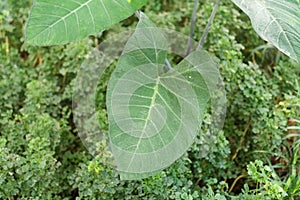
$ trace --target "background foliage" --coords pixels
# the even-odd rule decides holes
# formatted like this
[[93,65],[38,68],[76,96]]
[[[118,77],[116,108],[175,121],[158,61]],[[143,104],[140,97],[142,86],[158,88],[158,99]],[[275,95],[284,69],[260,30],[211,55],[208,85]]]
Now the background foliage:
[[[220,70],[225,81],[228,101],[227,116],[223,132],[216,136],[209,133],[210,115],[206,114],[203,129],[203,136],[197,138],[196,142],[185,155],[170,167],[156,176],[139,181],[121,181],[112,166],[112,157],[105,140],[98,143],[99,155],[94,158],[86,151],[78,137],[72,118],[71,104],[72,86],[77,70],[88,51],[98,45],[104,38],[135,27],[137,19],[133,16],[96,37],[91,37],[82,41],[67,45],[40,48],[24,46],[24,29],[32,1],[1,0],[0,6],[0,199],[188,199],[300,199],[300,174],[299,141],[300,113],[300,65],[289,59],[273,47],[261,40],[252,29],[249,19],[230,2],[224,1],[220,7],[206,43],[205,48],[220,58]],[[190,17],[193,7],[193,1],[167,0],[152,0],[143,9],[158,26],[174,29],[185,34],[189,32]],[[212,9],[213,3],[200,1],[195,39],[199,39]],[[104,90],[98,89],[98,103],[99,121],[104,130],[107,130]],[[106,85],[105,78],[101,84]]]

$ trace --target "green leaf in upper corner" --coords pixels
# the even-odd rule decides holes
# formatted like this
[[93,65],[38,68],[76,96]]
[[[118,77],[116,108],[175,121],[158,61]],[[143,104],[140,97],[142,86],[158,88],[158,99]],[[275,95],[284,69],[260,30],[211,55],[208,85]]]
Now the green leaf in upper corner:
[[300,9],[299,0],[231,0],[239,7],[250,17],[253,27],[258,34],[265,40],[271,43],[275,46],[281,51],[290,57],[300,62]]
[[184,154],[194,141],[195,136],[198,134],[206,107],[210,96],[206,81],[201,72],[204,68],[209,69],[211,73],[216,66],[216,64],[208,53],[201,51],[197,51],[192,53],[180,63],[172,69],[168,71],[166,70],[165,61],[167,57],[168,41],[161,29],[158,28],[141,12],[141,18],[134,33],[128,41],[108,84],[106,105],[107,105],[109,125],[109,133],[114,160],[122,179],[141,179],[158,173],[163,169],[167,167]]
[[70,42],[77,41],[91,35],[96,34],[110,27],[114,24],[130,16],[138,9],[145,4],[147,0],[68,0],[35,0],[32,8],[26,29],[26,42],[35,45],[47,45],[64,44]]

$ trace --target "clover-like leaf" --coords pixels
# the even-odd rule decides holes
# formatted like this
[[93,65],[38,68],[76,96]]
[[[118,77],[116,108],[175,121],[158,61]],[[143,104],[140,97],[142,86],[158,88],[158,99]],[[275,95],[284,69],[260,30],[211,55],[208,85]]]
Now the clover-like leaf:
[[130,16],[138,9],[145,4],[146,0],[130,0],[132,1],[124,0],[35,0],[30,15],[26,30],[26,42],[30,44],[39,45],[46,45],[63,44],[74,41],[77,41],[91,35],[96,34],[110,27],[114,24]]
[[196,51],[192,53],[174,68],[170,70],[166,70],[165,63],[167,56],[168,45],[163,33],[141,12],[141,18],[135,32],[128,41],[108,84],[107,93],[107,104],[109,124],[109,132],[112,150],[116,164],[122,179],[137,179],[146,177],[152,175],[169,166],[177,159],[184,154],[193,142],[195,137],[199,132],[204,113],[210,96],[206,81],[201,72],[203,68],[209,69],[213,72],[216,64],[209,54],[203,51]]
[[251,19],[252,25],[256,32],[265,40],[271,43],[284,53],[295,60],[300,61],[300,6],[298,0],[232,0],[235,4],[243,10]]

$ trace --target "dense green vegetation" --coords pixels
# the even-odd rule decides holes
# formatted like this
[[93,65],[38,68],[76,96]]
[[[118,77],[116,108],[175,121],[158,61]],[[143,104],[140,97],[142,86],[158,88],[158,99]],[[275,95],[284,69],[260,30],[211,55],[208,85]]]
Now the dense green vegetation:
[[[195,143],[186,154],[170,167],[157,175],[140,181],[121,181],[118,174],[112,166],[112,155],[109,150],[106,140],[99,141],[96,157],[92,157],[86,150],[78,136],[73,122],[72,107],[72,93],[74,80],[76,73],[87,53],[107,37],[134,28],[138,20],[134,15],[96,37],[90,37],[82,41],[62,46],[38,47],[24,45],[24,29],[32,1],[1,0],[0,5],[0,189],[0,199],[221,199],[300,199],[300,65],[260,39],[253,30],[248,17],[230,2],[222,2],[211,29],[205,48],[220,59],[220,70],[225,82],[228,102],[227,115],[223,131],[217,136],[210,134],[209,127],[211,120],[210,115],[206,113],[201,135],[198,136]],[[194,1],[166,0],[161,1],[155,0],[148,2],[143,9],[151,20],[156,22],[157,26],[169,28],[188,35],[191,15]],[[104,90],[111,71],[100,82],[97,98],[99,121],[103,129],[107,131],[107,125]],[[213,4],[201,1],[196,28],[195,40],[199,40],[212,10]]]

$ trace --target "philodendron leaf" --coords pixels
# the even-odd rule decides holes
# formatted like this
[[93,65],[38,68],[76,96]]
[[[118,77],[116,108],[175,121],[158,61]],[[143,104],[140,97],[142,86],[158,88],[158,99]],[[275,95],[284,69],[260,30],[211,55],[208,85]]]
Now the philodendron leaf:
[[132,1],[124,0],[35,0],[30,15],[26,30],[26,42],[30,44],[39,45],[46,45],[63,44],[74,41],[77,41],[91,35],[96,34],[110,27],[114,24],[130,16],[139,8],[146,3],[146,0],[130,0]]
[[275,46],[281,51],[290,57],[300,62],[300,6],[298,0],[231,0],[239,7],[250,17],[253,27],[258,34],[265,40],[271,43]]
[[[112,150],[118,171],[120,172],[122,179],[138,179],[153,175],[172,164],[177,159],[184,154],[193,142],[196,135],[198,134],[209,97],[209,92],[205,81],[200,72],[202,68],[207,67],[212,70],[217,65],[209,55],[203,51],[196,51],[191,54],[175,67],[168,71],[166,70],[165,61],[167,54],[168,45],[163,33],[141,12],[141,17],[135,32],[128,41],[108,84],[107,95],[107,104],[109,123],[109,132]],[[197,60],[197,66],[192,64]]]

